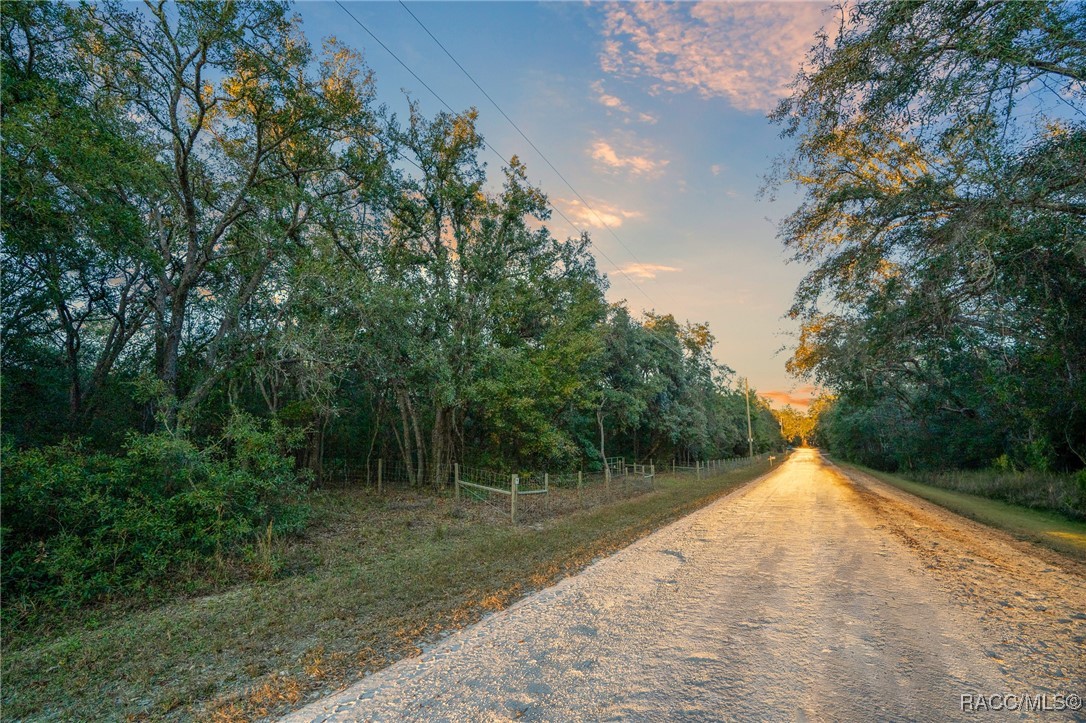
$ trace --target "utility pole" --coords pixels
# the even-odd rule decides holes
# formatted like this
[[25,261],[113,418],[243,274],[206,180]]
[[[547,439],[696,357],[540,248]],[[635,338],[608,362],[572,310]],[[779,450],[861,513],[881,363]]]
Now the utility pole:
[[753,459],[753,442],[751,418],[750,414],[749,391],[749,379],[745,377],[744,380],[745,391],[746,409],[748,428],[748,442],[749,456]]

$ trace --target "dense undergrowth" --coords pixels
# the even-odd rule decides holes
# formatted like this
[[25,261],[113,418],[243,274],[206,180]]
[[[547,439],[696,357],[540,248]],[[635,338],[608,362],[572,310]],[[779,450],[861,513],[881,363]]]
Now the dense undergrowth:
[[1076,474],[1063,474],[1040,472],[1031,470],[1021,471],[994,469],[913,473],[909,475],[918,481],[941,488],[980,496],[1028,508],[1056,512],[1072,519],[1086,520],[1086,471],[1081,471]]
[[302,529],[308,512],[306,476],[296,473],[293,457],[283,453],[296,437],[280,425],[235,413],[216,442],[200,447],[181,435],[168,432],[129,435],[122,455],[111,455],[89,449],[77,442],[22,449],[4,444],[2,509],[3,617],[5,632],[106,600],[148,600],[195,589],[231,561],[240,560],[258,568],[262,562],[262,540]]

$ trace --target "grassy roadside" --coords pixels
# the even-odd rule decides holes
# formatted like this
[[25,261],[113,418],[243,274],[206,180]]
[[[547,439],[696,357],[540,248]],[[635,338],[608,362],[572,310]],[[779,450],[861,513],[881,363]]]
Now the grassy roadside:
[[277,544],[278,576],[269,582],[243,584],[222,593],[126,614],[42,640],[24,639],[4,642],[2,707],[6,718],[68,720],[170,720],[196,718],[226,721],[249,720],[285,711],[420,650],[418,646],[504,607],[530,590],[544,587],[768,471],[768,464],[762,462],[700,481],[685,477],[660,478],[656,491],[535,524],[512,527],[491,507],[407,494],[379,497],[364,490],[325,492],[314,503],[315,518],[307,538]]
[[892,474],[834,460],[836,464],[847,469],[857,470],[912,494],[946,508],[958,514],[1006,531],[1017,537],[1040,543],[1052,549],[1086,561],[1086,523],[1068,519],[1058,514],[1031,509],[961,492],[953,491],[917,482]]

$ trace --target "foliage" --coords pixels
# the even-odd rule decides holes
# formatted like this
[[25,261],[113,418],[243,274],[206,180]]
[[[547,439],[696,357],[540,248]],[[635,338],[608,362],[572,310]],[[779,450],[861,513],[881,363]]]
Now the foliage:
[[781,435],[792,444],[797,443],[806,446],[813,437],[815,427],[818,421],[817,411],[814,407],[801,413],[790,405],[786,405],[783,409],[777,410],[774,413],[781,428]]
[[1081,470],[1077,475],[1044,473],[1032,470],[1008,471],[997,469],[957,471],[918,474],[917,481],[942,488],[989,498],[1019,506],[1056,512],[1071,519],[1086,520],[1086,487],[1078,478],[1083,475]]
[[[5,425],[5,557],[13,599],[70,605],[161,583],[174,570],[251,543],[257,533],[290,531],[304,495],[293,475],[322,483],[325,460],[399,463],[415,485],[440,484],[452,462],[490,466],[597,467],[605,454],[644,459],[723,457],[746,452],[745,401],[713,354],[709,327],[652,311],[641,318],[604,300],[607,282],[590,253],[590,238],[559,238],[548,229],[549,203],[516,156],[498,173],[487,172],[475,109],[425,116],[410,98],[405,119],[377,106],[376,80],[357,52],[331,39],[314,48],[284,2],[131,4],[110,1],[82,4],[13,3],[0,12],[0,133],[4,174],[0,243],[4,266],[0,372]],[[756,451],[780,445],[779,429],[762,401],[751,400]],[[286,436],[298,444],[288,465]]]
[[1001,454],[1036,469],[1081,467],[1086,461],[1086,166],[1086,125],[1081,108],[1086,95],[1086,9],[1079,3],[940,2],[861,2],[842,6],[839,34],[824,36],[809,58],[810,66],[772,116],[796,142],[796,151],[777,168],[771,182],[796,182],[806,193],[801,207],[781,224],[781,234],[798,259],[814,266],[797,291],[791,315],[801,322],[800,339],[789,368],[838,392],[840,399],[822,436],[859,460],[890,467],[987,466]]
[[19,450],[5,443],[3,454],[3,585],[6,622],[30,614],[39,605],[68,608],[103,598],[139,593],[152,584],[167,582],[187,567],[197,566],[209,556],[232,554],[250,545],[274,521],[274,530],[287,534],[300,530],[306,518],[305,485],[296,475],[292,457],[283,453],[298,439],[276,424],[261,422],[239,412],[227,422],[223,436],[213,445],[200,448],[184,437],[165,431],[149,434],[130,433],[122,457],[91,451],[78,442]]
[[[732,371],[714,360],[712,351],[715,340],[706,324],[693,323],[679,324],[671,314],[647,313],[644,323],[637,323],[623,306],[612,307],[604,334],[603,384],[598,397],[598,426],[609,428],[612,439],[600,451],[611,457],[615,449],[639,459],[675,459],[688,461],[744,455],[748,454],[745,394],[727,384]],[[751,397],[752,430],[756,454],[780,447],[779,427],[765,402],[754,393]]]

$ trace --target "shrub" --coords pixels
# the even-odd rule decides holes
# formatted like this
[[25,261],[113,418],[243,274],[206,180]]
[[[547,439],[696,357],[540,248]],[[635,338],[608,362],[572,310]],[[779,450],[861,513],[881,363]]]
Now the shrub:
[[19,451],[5,441],[2,462],[2,536],[4,616],[7,623],[40,606],[68,609],[111,596],[145,593],[176,578],[179,570],[199,565],[216,556],[238,552],[255,543],[258,535],[273,527],[277,533],[297,532],[306,523],[306,486],[296,473],[289,447],[298,440],[276,423],[262,423],[244,414],[234,414],[220,439],[201,447],[185,436],[166,432],[129,435],[122,456],[87,451],[79,441]]
[[915,475],[919,481],[946,489],[977,495],[1021,506],[1059,513],[1071,519],[1086,520],[1086,486],[1080,481],[1086,478],[1086,470],[1080,471],[1077,475],[1042,472],[1030,469],[1022,471],[1002,471],[997,461],[997,468],[988,470],[929,472]]

